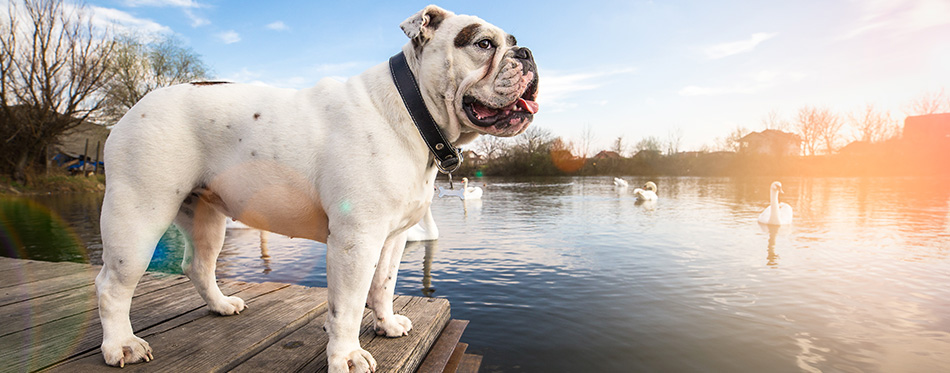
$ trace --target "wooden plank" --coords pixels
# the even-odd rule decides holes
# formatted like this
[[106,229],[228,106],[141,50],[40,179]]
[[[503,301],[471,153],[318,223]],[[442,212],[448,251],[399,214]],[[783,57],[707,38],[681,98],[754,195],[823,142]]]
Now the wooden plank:
[[[372,354],[377,362],[377,372],[383,373],[396,372],[415,372],[420,362],[437,337],[439,330],[443,329],[450,317],[450,309],[448,301],[443,298],[426,298],[403,296],[397,296],[394,301],[394,312],[409,317],[413,322],[413,329],[408,336],[393,338],[376,335],[373,326],[372,311],[367,311],[361,324],[360,345],[366,350]],[[328,370],[325,350],[300,371],[324,371]]]
[[231,373],[245,372],[249,373],[262,372],[287,372],[302,371],[301,369],[322,353],[324,353],[328,339],[323,327],[326,320],[326,309],[325,304],[315,318],[299,329],[277,341],[254,356],[232,369]]
[[[99,353],[99,347],[102,337],[97,308],[60,319],[26,330],[0,337],[0,361],[8,362],[14,367],[20,367],[15,371],[37,370],[81,354]],[[131,314],[133,328],[140,337],[142,330],[166,322],[175,315],[179,315],[205,306],[204,302],[190,283],[179,282],[163,291],[142,292],[177,281],[175,277],[161,279],[149,277],[149,282],[159,280],[158,284],[137,287]],[[251,286],[245,283],[228,283],[221,286],[223,292],[232,294]]]
[[[366,309],[361,325],[360,342],[362,347],[371,353],[378,362],[377,372],[413,372],[440,331],[448,321],[450,310],[448,301],[442,298],[423,298],[404,296],[397,296],[394,301],[394,311],[410,318],[413,322],[413,329],[408,336],[397,338],[389,338],[375,335],[372,311]],[[327,371],[326,353],[327,335],[322,329],[327,314],[322,313],[301,329],[289,335],[237,367],[231,372],[257,372],[261,371],[300,372]]]
[[457,373],[476,373],[479,371],[481,363],[483,358],[481,355],[469,354],[464,354],[456,372]]
[[[30,292],[16,292],[22,297],[29,297],[21,301],[0,306],[0,320],[5,320],[0,326],[0,337],[19,331],[42,325],[63,318],[95,309],[97,305],[96,291],[93,283],[87,283],[79,287],[37,297],[26,295]],[[160,275],[147,274],[136,290],[139,295],[163,289],[188,281],[184,276],[167,277]],[[22,286],[24,287],[46,282],[40,281]],[[158,276],[163,276],[161,281],[153,281]],[[71,275],[58,278],[63,279],[74,277]]]
[[[326,371],[326,333],[321,329],[326,317],[326,289],[273,283],[218,282],[224,294],[241,296],[251,307],[238,316],[222,317],[211,313],[193,287],[183,275],[149,274],[143,277],[133,299],[131,319],[137,335],[149,341],[155,351],[156,360],[151,363],[127,365],[125,370],[142,371]],[[4,258],[0,258],[0,268],[10,269],[0,273],[0,328],[0,372],[43,371],[96,372],[106,369],[99,350],[101,335],[94,283],[99,267],[75,263],[53,263]],[[393,338],[374,335],[372,311],[365,310],[360,331],[361,345],[374,355],[380,367],[379,372],[414,372],[450,320],[450,306],[446,299],[397,296],[394,300],[394,311],[412,318],[414,328],[407,337]]]
[[422,373],[438,373],[442,372],[461,337],[462,333],[469,322],[466,320],[451,320],[442,332],[420,366],[417,372]]
[[[91,271],[81,272],[64,276],[55,277],[8,287],[0,288],[0,306],[45,296],[65,291],[68,291],[90,286],[94,283],[97,271]],[[8,274],[4,272],[3,281],[5,282]]]
[[[97,349],[101,341],[101,330],[98,317],[98,308],[90,310],[55,320],[44,324],[34,325],[30,329],[20,331],[0,337],[0,361],[10,362],[13,367],[21,367],[17,371],[36,370],[83,352]],[[172,278],[155,279],[150,277],[149,280],[159,282],[136,288],[136,295],[133,299],[133,305],[157,297],[147,292],[157,286],[163,286],[176,280]],[[181,289],[188,289],[184,285],[189,285],[178,282]],[[133,315],[133,327],[136,319]]]
[[[163,359],[164,354],[175,354],[175,347],[160,347],[153,345],[153,336],[188,324],[205,317],[212,317],[220,319],[228,319],[212,313],[194,289],[190,288],[186,295],[175,292],[155,292],[145,296],[155,295],[137,305],[133,302],[132,323],[137,335],[146,340],[153,348],[155,359]],[[101,342],[101,329],[96,318],[94,331],[91,335],[90,342],[94,342],[94,348],[83,352],[65,362],[52,367],[49,371],[56,372],[97,372],[106,367],[98,347]],[[227,282],[219,285],[225,294],[239,296],[249,303],[257,297],[290,285],[273,283],[257,284]],[[127,364],[124,370],[157,369],[163,364]]]
[[456,346],[450,357],[448,362],[443,370],[443,373],[455,373],[457,370],[461,359],[465,353],[468,346],[468,344],[459,342]]
[[57,277],[89,272],[91,270],[97,272],[99,267],[86,264],[66,262],[46,262],[31,260],[12,259],[21,262],[2,272],[2,282],[0,282],[0,288],[16,286],[33,282]]
[[29,260],[21,259],[4,257],[0,256],[0,273],[7,271],[7,270],[19,267],[25,264]]
[[389,371],[409,373],[415,372],[438,337],[440,332],[450,321],[450,306],[448,300],[444,298],[430,298],[401,296],[398,298],[407,298],[408,302],[401,308],[395,308],[397,313],[403,314],[413,320],[413,329],[408,336],[397,338],[375,337],[365,345],[367,350],[372,353],[379,363],[397,369]]

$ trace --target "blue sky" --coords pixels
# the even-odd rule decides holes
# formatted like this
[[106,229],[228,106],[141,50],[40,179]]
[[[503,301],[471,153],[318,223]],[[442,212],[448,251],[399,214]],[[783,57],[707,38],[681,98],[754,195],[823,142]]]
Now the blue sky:
[[[672,131],[681,133],[683,150],[696,150],[740,126],[760,131],[766,116],[772,111],[788,121],[805,105],[826,107],[844,117],[871,103],[903,121],[908,103],[924,94],[944,90],[950,96],[950,0],[882,0],[722,1],[700,0],[662,1],[526,1],[444,1],[435,3],[456,13],[476,15],[516,36],[520,44],[532,49],[540,69],[540,110],[533,125],[549,128],[555,135],[578,141],[587,125],[594,136],[596,149],[604,149],[620,135],[629,145],[648,135],[666,140]],[[397,24],[432,1],[342,1],[88,0],[99,21],[112,21],[141,33],[156,32],[177,35],[212,68],[215,78],[293,88],[308,87],[324,77],[346,78],[386,60],[407,41]]]

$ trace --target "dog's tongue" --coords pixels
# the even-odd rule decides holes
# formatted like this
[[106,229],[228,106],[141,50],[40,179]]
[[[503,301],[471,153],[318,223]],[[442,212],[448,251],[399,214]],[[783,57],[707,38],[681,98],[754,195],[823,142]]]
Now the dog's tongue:
[[520,97],[516,103],[516,104],[525,110],[532,114],[537,113],[539,109],[539,105],[536,101],[532,101],[526,100]]

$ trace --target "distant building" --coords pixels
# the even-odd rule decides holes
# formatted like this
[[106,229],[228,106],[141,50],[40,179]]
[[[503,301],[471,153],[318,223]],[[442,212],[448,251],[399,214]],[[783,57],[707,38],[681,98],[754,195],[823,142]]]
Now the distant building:
[[740,139],[739,154],[762,155],[777,155],[796,156],[801,154],[801,138],[794,134],[776,130],[768,129],[763,131],[750,133]]
[[616,152],[607,150],[603,150],[597,154],[592,158],[597,159],[618,159],[622,158],[620,154]]
[[903,131],[903,140],[909,142],[919,144],[933,144],[950,141],[950,113],[943,113],[939,114],[935,114],[916,116],[910,116],[906,118]]
[[99,154],[100,156],[110,131],[107,127],[89,122],[84,120],[84,122],[60,135],[57,139],[57,143],[53,150],[54,154],[65,154],[72,158],[76,158],[85,155],[94,160],[98,157],[96,153],[98,145]]

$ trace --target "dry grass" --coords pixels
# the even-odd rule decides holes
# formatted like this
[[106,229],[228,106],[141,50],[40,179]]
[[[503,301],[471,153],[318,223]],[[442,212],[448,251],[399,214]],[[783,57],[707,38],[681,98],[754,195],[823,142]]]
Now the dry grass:
[[11,180],[8,175],[0,175],[0,195],[42,194],[80,192],[100,192],[105,190],[105,176],[100,174],[85,176],[80,175],[54,174],[47,175],[33,175],[28,178],[29,182],[25,185],[20,184]]

